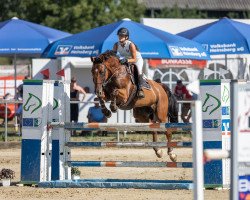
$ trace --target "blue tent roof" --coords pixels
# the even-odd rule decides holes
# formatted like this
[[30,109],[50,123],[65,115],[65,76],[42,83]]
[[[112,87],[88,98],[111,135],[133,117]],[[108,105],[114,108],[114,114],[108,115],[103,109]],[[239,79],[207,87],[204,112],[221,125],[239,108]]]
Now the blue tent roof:
[[130,33],[130,38],[139,48],[141,53],[144,58],[175,58],[206,59],[210,59],[206,52],[201,45],[195,42],[186,39],[182,37],[171,34],[142,24],[134,22],[130,20],[122,20],[117,22],[96,28],[67,37],[59,40],[50,45],[50,47],[45,51],[45,56],[49,57],[68,56],[86,57],[95,56],[105,51],[113,48],[114,43],[118,41],[117,32],[118,28],[124,27],[128,29]]
[[33,56],[31,57],[39,56],[43,53],[44,49],[53,41],[72,35],[71,34],[54,29],[33,23],[15,18],[0,23],[0,56],[14,55],[15,54],[19,56]]
[[227,18],[223,18],[219,20],[212,23],[207,24],[179,33],[178,35],[192,40],[201,43],[206,50],[212,55],[223,54],[245,54],[250,53],[249,45],[250,39],[250,25],[232,20]]

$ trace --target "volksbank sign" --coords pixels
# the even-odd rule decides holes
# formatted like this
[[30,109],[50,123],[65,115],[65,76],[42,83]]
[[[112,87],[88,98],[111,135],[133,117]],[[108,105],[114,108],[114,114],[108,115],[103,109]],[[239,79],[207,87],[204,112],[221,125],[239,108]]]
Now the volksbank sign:
[[219,43],[217,44],[202,44],[202,45],[208,52],[212,54],[214,53],[218,53],[233,54],[238,54],[238,53],[240,54],[245,53],[246,49],[244,46],[244,43],[243,45],[234,43]]

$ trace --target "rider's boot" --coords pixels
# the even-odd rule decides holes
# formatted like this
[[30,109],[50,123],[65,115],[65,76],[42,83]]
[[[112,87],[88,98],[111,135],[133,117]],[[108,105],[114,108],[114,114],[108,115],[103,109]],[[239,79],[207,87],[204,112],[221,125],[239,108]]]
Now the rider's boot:
[[144,98],[145,96],[144,92],[142,88],[143,77],[142,76],[144,75],[139,75],[138,87],[139,89],[138,90],[137,97],[140,98]]

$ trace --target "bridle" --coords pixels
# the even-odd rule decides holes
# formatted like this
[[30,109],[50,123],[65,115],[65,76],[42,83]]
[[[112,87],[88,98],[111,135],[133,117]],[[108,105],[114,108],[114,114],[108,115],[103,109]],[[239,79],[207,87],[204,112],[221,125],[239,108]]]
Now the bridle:
[[113,77],[115,77],[116,73],[117,75],[118,69],[118,67],[113,74],[106,80],[105,79],[107,70],[108,70],[107,66],[104,64],[103,63],[104,67],[104,76],[103,74],[104,78],[102,82],[102,86],[104,87],[109,83],[110,83]]
[[[100,62],[102,63],[98,63],[104,66],[104,72],[100,74],[101,82],[96,82],[97,85],[101,85],[100,89],[99,94],[96,95],[98,96],[102,95],[103,90],[107,85],[108,84],[109,84],[115,76],[116,78],[118,74],[119,77],[119,74],[117,73],[119,69],[118,67],[113,73],[108,69],[108,68],[104,62]],[[112,75],[106,79],[106,75],[108,70],[112,73]]]

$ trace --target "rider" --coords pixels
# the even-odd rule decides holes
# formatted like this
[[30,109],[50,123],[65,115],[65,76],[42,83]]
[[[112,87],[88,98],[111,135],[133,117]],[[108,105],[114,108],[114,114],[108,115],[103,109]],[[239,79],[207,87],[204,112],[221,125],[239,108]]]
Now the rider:
[[139,98],[143,98],[145,97],[144,93],[142,89],[142,85],[141,85],[143,73],[142,75],[143,61],[143,60],[141,55],[137,47],[134,43],[129,40],[129,33],[128,29],[123,27],[118,30],[117,34],[119,38],[119,41],[114,44],[113,49],[120,57],[120,62],[122,65],[126,65],[128,63],[135,63],[137,67],[139,74],[139,78],[138,83],[139,81],[138,87],[139,85],[139,90],[137,95]]

